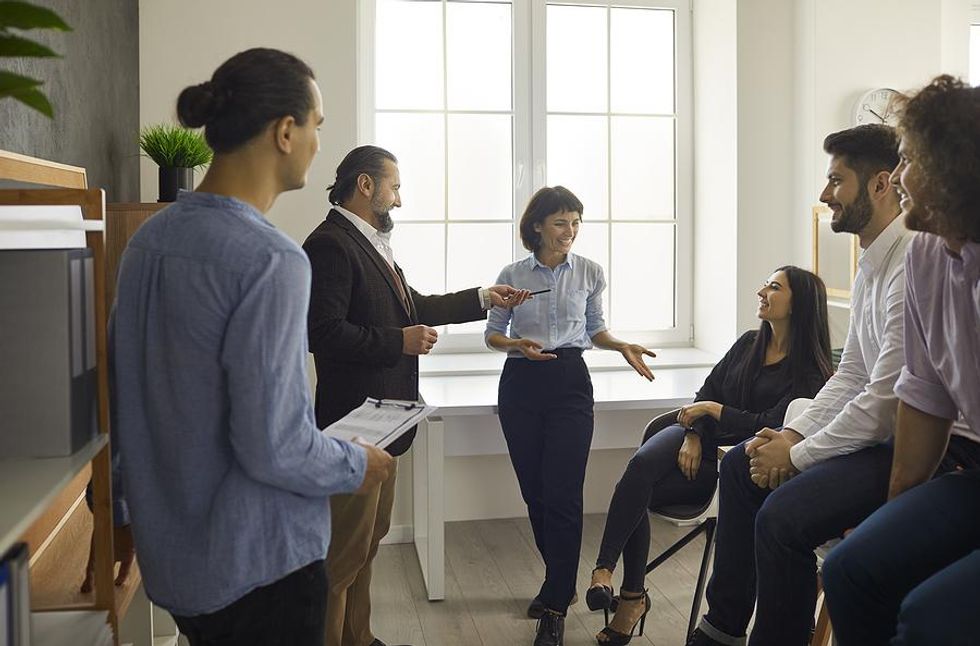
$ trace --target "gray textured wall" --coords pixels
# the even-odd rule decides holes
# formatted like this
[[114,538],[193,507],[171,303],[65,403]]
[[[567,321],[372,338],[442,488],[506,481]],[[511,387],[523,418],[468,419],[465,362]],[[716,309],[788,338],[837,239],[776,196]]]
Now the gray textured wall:
[[0,99],[0,149],[43,158],[86,168],[90,187],[106,189],[108,201],[139,201],[139,43],[138,0],[32,0],[37,4],[53,9],[73,28],[72,32],[35,31],[24,34],[48,45],[64,57],[59,59],[0,59],[0,67],[44,80],[43,90],[54,106],[55,116],[52,120],[10,99]]

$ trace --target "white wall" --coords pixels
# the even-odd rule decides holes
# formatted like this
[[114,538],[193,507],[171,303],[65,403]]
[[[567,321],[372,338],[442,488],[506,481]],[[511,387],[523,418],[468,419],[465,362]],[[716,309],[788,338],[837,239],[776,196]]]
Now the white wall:
[[695,343],[702,348],[720,355],[729,349],[736,329],[737,274],[731,269],[737,265],[737,246],[730,243],[738,238],[738,116],[736,0],[695,0],[693,21],[694,97],[695,123],[694,233],[696,249],[694,261],[694,313]]
[[[175,120],[176,97],[185,86],[206,81],[218,65],[237,52],[256,46],[279,48],[295,54],[312,66],[322,91],[326,121],[321,131],[321,152],[313,164],[307,188],[282,195],[268,215],[269,219],[300,243],[327,213],[326,186],[331,183],[337,165],[347,151],[356,145],[355,90],[355,0],[281,0],[277,2],[244,2],[233,0],[165,0],[140,0],[140,99],[141,125]],[[151,202],[157,199],[156,166],[144,158],[141,170],[142,200]]]
[[[822,149],[822,140],[827,134],[853,125],[853,109],[858,98],[869,89],[883,87],[906,91],[920,87],[942,71],[965,75],[968,67],[969,0],[797,0],[797,70],[800,74],[796,100],[797,110],[805,116],[803,126],[797,133],[797,182],[794,211],[807,216],[825,182],[827,158]],[[793,238],[794,256],[809,265],[811,237],[808,219],[796,220]]]

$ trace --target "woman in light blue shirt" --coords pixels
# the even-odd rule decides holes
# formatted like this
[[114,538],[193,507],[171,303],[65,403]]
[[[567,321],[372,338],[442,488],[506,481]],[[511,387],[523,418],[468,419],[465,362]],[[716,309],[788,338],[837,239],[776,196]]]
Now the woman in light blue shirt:
[[568,189],[560,186],[541,188],[531,199],[519,223],[523,245],[533,254],[504,268],[498,280],[540,294],[511,310],[494,306],[489,315],[485,339],[489,347],[509,353],[499,384],[498,400],[499,418],[527,508],[537,547],[546,565],[546,580],[528,609],[529,616],[540,618],[534,646],[557,646],[563,643],[564,616],[573,597],[582,535],[583,485],[593,430],[593,396],[591,380],[581,353],[594,346],[619,352],[640,375],[651,381],[653,376],[641,356],[656,356],[645,347],[616,339],[605,327],[600,299],[606,284],[600,264],[570,252],[580,228],[583,205]]

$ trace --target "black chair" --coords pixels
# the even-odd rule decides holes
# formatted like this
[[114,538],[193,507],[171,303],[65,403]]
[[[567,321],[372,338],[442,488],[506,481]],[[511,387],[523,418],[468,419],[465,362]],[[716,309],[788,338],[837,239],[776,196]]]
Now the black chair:
[[[717,522],[717,484],[714,493],[703,504],[679,504],[650,507],[649,514],[682,525],[694,525],[693,529],[648,563],[646,570],[647,575],[701,534],[705,534],[705,543],[688,626],[687,635],[692,633],[698,620],[702,595],[706,584],[707,570],[713,550],[715,533]],[[646,426],[642,440],[643,444],[654,434],[676,423],[680,409],[676,409],[653,418]]]

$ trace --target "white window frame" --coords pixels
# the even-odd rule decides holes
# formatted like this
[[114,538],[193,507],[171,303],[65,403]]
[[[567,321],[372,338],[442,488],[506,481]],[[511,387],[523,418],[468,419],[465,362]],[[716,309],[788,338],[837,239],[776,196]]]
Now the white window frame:
[[[980,27],[980,2],[976,2],[971,5],[970,22],[970,28],[976,27]],[[980,70],[967,69],[968,79],[972,78],[976,75],[980,79]],[[972,47],[972,38],[970,38],[970,42],[968,46],[968,61],[971,61],[974,53],[971,51]]]
[[[676,116],[675,167],[675,219],[666,222],[675,223],[675,325],[672,329],[624,332],[630,341],[658,347],[688,347],[693,345],[693,230],[693,107],[692,0],[512,0],[513,165],[514,258],[519,259],[527,254],[520,241],[517,220],[534,191],[546,184],[546,17],[547,3],[556,4],[622,8],[672,9],[675,17],[675,111]],[[376,0],[357,0],[357,67],[356,71],[357,141],[359,145],[373,143],[375,103],[374,80],[374,39],[376,20]],[[433,352],[461,352],[486,350],[482,333],[443,335]],[[608,243],[610,267],[612,259],[610,234]],[[445,13],[446,0],[431,0],[443,3]],[[609,275],[607,280],[612,283],[616,277]]]

